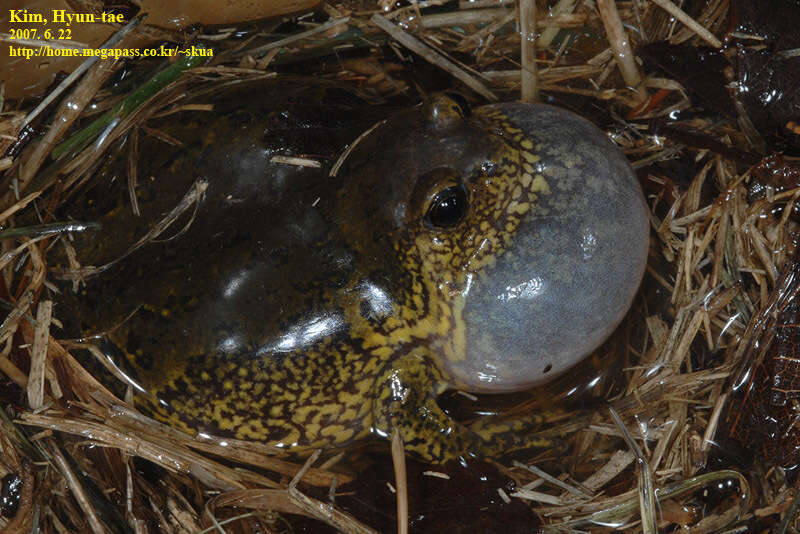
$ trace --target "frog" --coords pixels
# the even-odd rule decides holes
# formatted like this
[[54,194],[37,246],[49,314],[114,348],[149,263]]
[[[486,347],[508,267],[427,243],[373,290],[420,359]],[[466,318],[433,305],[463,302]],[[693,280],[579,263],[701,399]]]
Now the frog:
[[[77,236],[73,244],[84,275],[79,291],[64,290],[56,309],[75,317],[82,335],[101,335],[103,349],[126,372],[139,411],[189,434],[258,441],[295,453],[341,448],[373,438],[399,437],[406,451],[424,461],[442,463],[469,455],[492,456],[512,448],[551,446],[533,430],[543,420],[534,413],[526,422],[480,418],[470,424],[454,421],[436,402],[448,390],[484,394],[518,392],[539,386],[581,364],[620,324],[635,296],[645,268],[649,239],[648,212],[640,185],[625,156],[598,127],[575,113],[551,105],[511,102],[473,106],[462,94],[446,92],[427,95],[420,104],[398,109],[373,104],[355,90],[320,85],[323,81],[279,79],[216,85],[188,99],[196,104],[147,121],[95,176],[67,213],[102,222],[100,233]],[[135,183],[130,178],[131,161],[136,162]]]

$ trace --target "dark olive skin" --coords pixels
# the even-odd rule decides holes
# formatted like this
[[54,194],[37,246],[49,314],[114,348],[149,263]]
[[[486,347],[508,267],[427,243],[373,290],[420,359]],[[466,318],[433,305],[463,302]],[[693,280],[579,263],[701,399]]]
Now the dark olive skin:
[[[648,243],[648,221],[642,193],[625,158],[596,127],[576,115],[554,107],[514,103],[468,109],[461,99],[440,95],[403,112],[389,113],[369,106],[348,91],[316,88],[279,80],[227,87],[195,100],[215,104],[212,112],[188,111],[146,125],[183,143],[178,147],[146,134],[140,134],[137,195],[143,216],[134,217],[127,199],[126,156],[108,166],[97,187],[74,207],[73,216],[102,221],[103,232],[78,240],[78,257],[83,265],[112,265],[87,278],[87,287],[62,305],[79,312],[82,334],[105,332],[145,393],[136,396],[142,410],[183,430],[269,442],[298,451],[346,445],[374,433],[385,437],[398,430],[408,450],[437,463],[468,453],[493,454],[509,446],[537,445],[515,426],[479,421],[468,428],[452,421],[436,404],[436,397],[451,387],[474,392],[514,391],[537,385],[568,370],[603,342],[626,313],[643,275]],[[199,180],[208,186],[200,202],[157,239],[123,256]],[[273,155],[305,156],[321,163],[320,169],[275,163]]]

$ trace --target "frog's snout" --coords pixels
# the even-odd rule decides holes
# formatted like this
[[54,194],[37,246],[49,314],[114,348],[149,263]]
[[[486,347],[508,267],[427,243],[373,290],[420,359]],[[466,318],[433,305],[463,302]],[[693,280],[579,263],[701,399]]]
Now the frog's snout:
[[548,380],[568,370],[597,348],[613,331],[628,311],[644,273],[649,241],[649,222],[645,201],[636,176],[621,151],[592,123],[570,112],[550,106],[515,103],[487,106],[487,111],[499,110],[505,119],[509,138],[515,131],[514,144],[520,152],[519,176],[510,176],[511,189],[528,184],[529,198],[534,200],[508,236],[504,250],[491,263],[468,275],[463,292],[463,348],[460,360],[444,363],[460,387],[478,391],[510,391],[525,388]]

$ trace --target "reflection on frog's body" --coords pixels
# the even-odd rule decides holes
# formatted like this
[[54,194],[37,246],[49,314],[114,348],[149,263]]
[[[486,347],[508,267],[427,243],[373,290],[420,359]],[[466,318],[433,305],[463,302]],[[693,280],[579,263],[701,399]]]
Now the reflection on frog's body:
[[[137,195],[143,217],[132,216],[124,180],[127,156],[109,167],[91,208],[76,205],[73,215],[103,221],[101,236],[82,236],[77,246],[80,263],[98,266],[119,257],[180,201],[198,180],[209,185],[201,201],[162,235],[88,280],[86,290],[64,299],[80,312],[83,333],[108,331],[108,338],[124,353],[141,385],[155,397],[136,395],[142,410],[183,430],[271,442],[300,450],[344,445],[373,433],[385,436],[398,429],[407,449],[431,461],[443,461],[468,452],[491,454],[504,446],[529,444],[523,435],[511,436],[512,425],[477,424],[469,429],[453,422],[436,406],[436,397],[450,387],[476,392],[517,391],[560,374],[598,346],[624,316],[641,278],[646,255],[648,226],[642,193],[624,157],[589,122],[559,108],[513,103],[469,109],[453,97],[437,96],[425,104],[384,118],[346,90],[305,86],[293,80],[236,85],[196,99],[214,104],[214,111],[188,111],[146,124],[182,142],[179,147],[143,133],[140,139]],[[298,155],[321,162],[321,168],[274,162],[274,155]]]

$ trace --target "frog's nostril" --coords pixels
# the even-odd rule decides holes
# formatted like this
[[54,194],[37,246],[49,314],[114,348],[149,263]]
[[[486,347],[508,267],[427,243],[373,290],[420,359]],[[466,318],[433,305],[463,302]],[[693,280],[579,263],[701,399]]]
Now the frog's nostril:
[[429,125],[436,129],[448,129],[463,123],[464,119],[470,116],[471,112],[468,103],[464,97],[455,93],[440,93],[431,97],[424,105],[424,113]]
[[472,113],[470,105],[466,97],[460,93],[449,91],[444,94],[451,99],[457,106],[462,117],[466,118],[470,117]]

